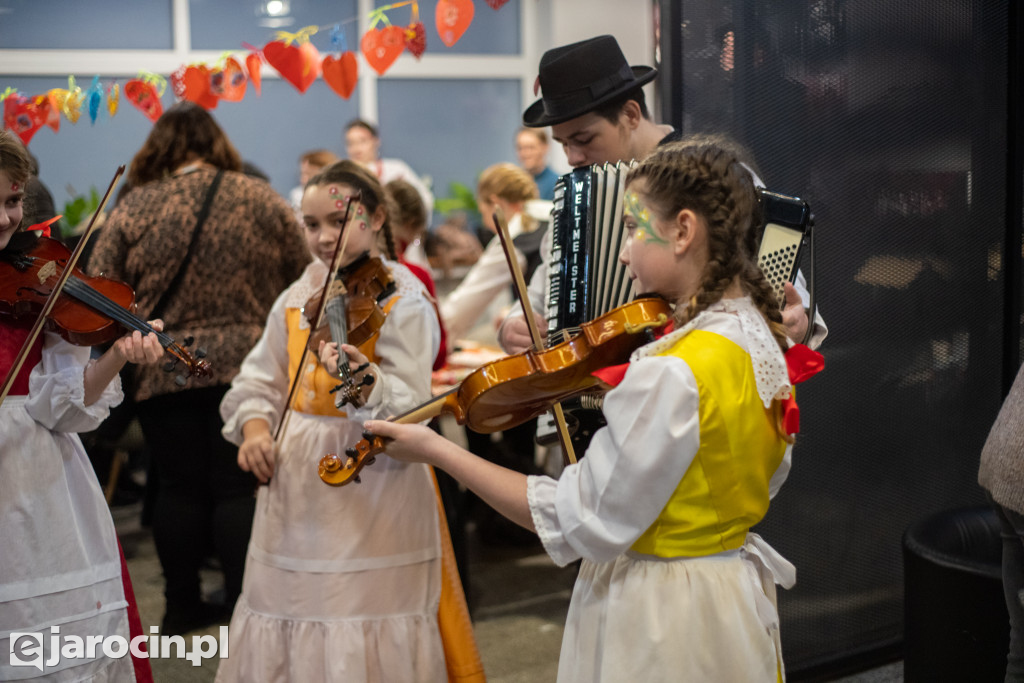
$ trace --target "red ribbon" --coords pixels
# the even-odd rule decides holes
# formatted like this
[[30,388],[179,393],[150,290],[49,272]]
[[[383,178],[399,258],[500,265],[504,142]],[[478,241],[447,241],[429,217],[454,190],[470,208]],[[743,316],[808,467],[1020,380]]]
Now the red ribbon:
[[[805,381],[824,369],[824,359],[822,355],[802,344],[794,344],[784,354],[790,381],[794,385]],[[782,400],[782,424],[787,434],[795,434],[799,432],[799,408],[795,399],[795,389],[793,389],[789,398]]]
[[35,224],[29,227],[27,231],[40,231],[42,237],[47,237],[48,239],[51,235],[51,225],[58,221],[63,215],[59,215],[41,223]]

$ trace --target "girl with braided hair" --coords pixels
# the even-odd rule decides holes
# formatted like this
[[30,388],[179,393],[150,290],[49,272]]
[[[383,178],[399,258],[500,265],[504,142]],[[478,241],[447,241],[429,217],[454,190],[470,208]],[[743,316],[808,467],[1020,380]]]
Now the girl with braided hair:
[[749,529],[762,519],[788,472],[793,438],[783,426],[783,408],[792,391],[783,352],[788,345],[778,303],[755,263],[750,233],[757,224],[757,199],[750,172],[723,145],[703,140],[660,146],[628,175],[625,214],[629,235],[620,257],[641,291],[657,293],[675,303],[674,330],[635,351],[627,365],[600,373],[612,387],[603,400],[608,426],[597,432],[580,463],[568,466],[559,479],[518,474],[483,461],[419,427],[374,420],[364,425],[372,433],[392,439],[386,450],[395,459],[430,463],[443,468],[507,517],[538,534],[547,552],[559,566],[583,559],[569,609],[559,665],[558,682],[715,680],[720,681],[771,681],[784,679],[774,585],[792,586],[796,573],[792,566]]
[[[220,665],[216,681],[402,681],[430,683],[446,679],[446,660],[438,618],[443,572],[441,526],[431,470],[423,465],[386,461],[364,471],[360,482],[338,490],[317,478],[317,463],[327,453],[340,452],[360,439],[362,420],[408,410],[430,398],[430,369],[441,342],[436,312],[421,282],[396,260],[384,190],[376,178],[360,165],[345,159],[326,168],[307,182],[302,199],[303,230],[314,261],[274,302],[262,337],[244,360],[220,406],[224,437],[239,446],[238,465],[270,485],[259,488],[241,595],[230,623],[231,656]],[[340,264],[344,268],[365,253],[383,259],[397,290],[379,302],[387,316],[378,333],[360,346],[343,346],[358,380],[367,372],[376,380],[362,388],[363,406],[337,405],[332,388],[338,384],[336,344],[330,343],[336,363],[328,372],[310,353],[300,374],[286,429],[276,445],[274,438],[310,332],[302,307],[324,285],[342,227],[347,234]]]

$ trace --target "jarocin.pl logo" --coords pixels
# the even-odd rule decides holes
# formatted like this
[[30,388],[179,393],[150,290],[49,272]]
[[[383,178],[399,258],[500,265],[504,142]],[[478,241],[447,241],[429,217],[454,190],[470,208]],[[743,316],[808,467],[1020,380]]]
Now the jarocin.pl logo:
[[15,666],[32,666],[41,671],[46,667],[56,666],[62,659],[96,659],[99,653],[110,658],[119,659],[130,653],[137,658],[186,658],[195,666],[200,666],[203,660],[219,655],[222,660],[228,657],[228,627],[221,625],[219,629],[219,636],[207,635],[192,635],[192,648],[186,651],[185,637],[160,635],[156,626],[150,628],[150,635],[137,635],[129,641],[121,635],[97,636],[60,635],[58,626],[50,627],[49,648],[49,659],[44,658],[44,634],[37,632],[12,632],[10,636],[10,665]]

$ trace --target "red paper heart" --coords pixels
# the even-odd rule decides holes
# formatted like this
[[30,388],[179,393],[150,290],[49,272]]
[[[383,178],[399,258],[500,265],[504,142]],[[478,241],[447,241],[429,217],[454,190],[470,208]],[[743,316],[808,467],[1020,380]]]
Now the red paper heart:
[[508,2],[508,0],[486,0],[488,5],[495,10],[499,10],[502,6]]
[[250,53],[246,58],[245,62],[248,72],[248,76],[258,94],[261,94],[261,59],[259,53]]
[[321,62],[318,50],[312,43],[307,42],[297,45],[288,45],[281,41],[273,41],[264,45],[263,52],[266,61],[273,67],[301,93],[304,93],[320,74]]
[[472,21],[474,13],[474,6],[472,0],[439,0],[435,15],[436,27],[441,40],[446,46],[451,47],[460,39]]
[[210,70],[204,65],[197,66],[183,66],[170,75],[170,81],[176,95],[181,98],[194,102],[208,110],[215,109],[219,101],[218,97],[210,91]]
[[426,50],[426,39],[425,28],[422,22],[417,21],[411,24],[405,29],[406,45],[406,49],[418,60]]
[[246,89],[247,79],[240,63],[232,57],[226,60],[222,69],[211,72],[210,79],[210,91],[222,100],[233,101],[241,101],[244,97]]
[[355,53],[351,51],[346,51],[337,58],[331,55],[326,56],[323,60],[322,67],[323,78],[330,88],[343,98],[348,100],[357,84],[358,68]]
[[20,95],[13,94],[4,99],[4,126],[17,134],[24,144],[28,145],[34,135],[46,122],[47,118],[46,113],[41,111],[39,107],[27,98]]
[[162,104],[154,86],[150,83],[139,79],[133,79],[125,83],[124,94],[131,104],[143,112],[146,117],[155,122],[163,113]]
[[367,31],[362,38],[360,44],[361,51],[369,64],[378,74],[383,75],[405,49],[405,33],[402,28],[393,25],[382,29],[373,28]]

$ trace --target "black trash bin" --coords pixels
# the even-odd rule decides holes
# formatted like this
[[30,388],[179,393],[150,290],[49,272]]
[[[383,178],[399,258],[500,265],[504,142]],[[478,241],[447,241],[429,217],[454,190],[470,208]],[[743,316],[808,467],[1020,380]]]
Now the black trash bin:
[[1009,621],[1002,588],[1001,569],[1002,548],[999,523],[994,510],[985,506],[943,511],[911,525],[903,535],[905,628],[904,633],[904,675],[906,681],[941,681],[1000,682],[1004,680],[1009,639]]

